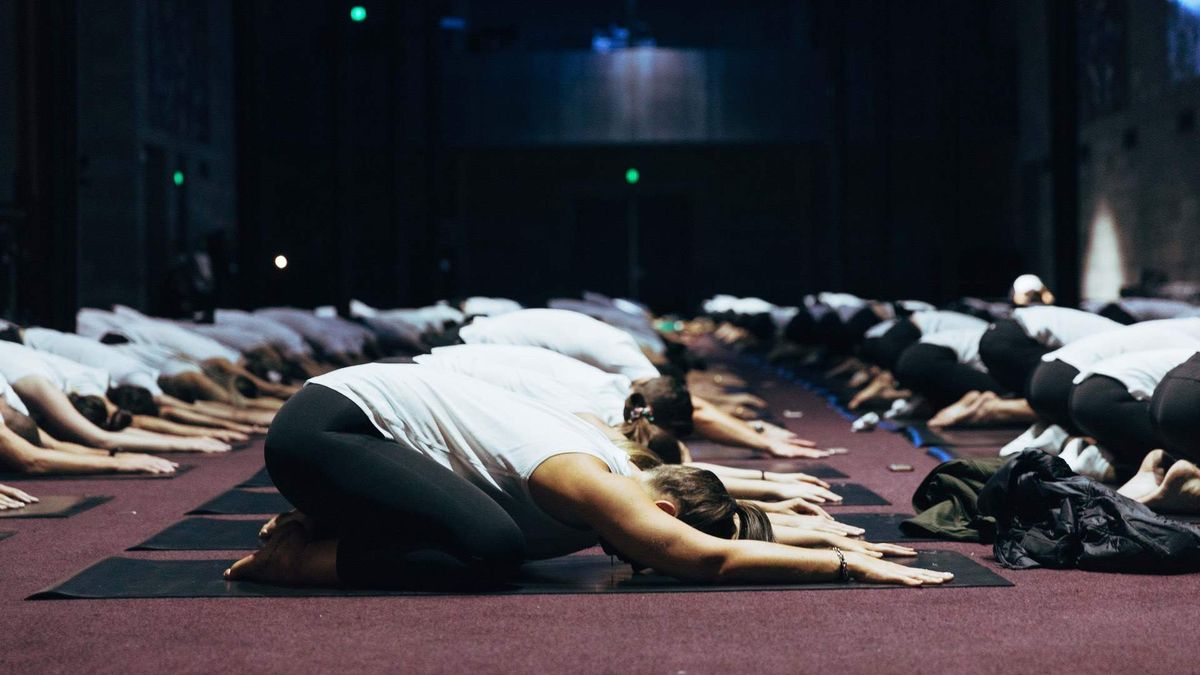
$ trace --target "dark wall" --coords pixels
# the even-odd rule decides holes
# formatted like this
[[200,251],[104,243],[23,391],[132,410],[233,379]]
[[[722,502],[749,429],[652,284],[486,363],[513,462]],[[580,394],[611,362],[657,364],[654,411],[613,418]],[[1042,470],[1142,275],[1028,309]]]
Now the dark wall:
[[[1013,9],[988,2],[766,2],[788,28],[777,36],[778,23],[745,21],[727,35],[680,36],[686,47],[607,54],[546,47],[515,19],[511,46],[488,50],[463,49],[445,56],[447,127],[454,195],[443,211],[450,233],[455,283],[463,292],[572,293],[584,288],[626,293],[661,258],[671,260],[683,290],[638,283],[639,294],[681,308],[715,291],[753,293],[786,302],[812,290],[835,288],[873,295],[948,298],[961,294],[1002,295],[1014,276],[1037,266],[1036,250],[1016,226],[1018,113],[1016,16]],[[661,222],[650,222],[628,203],[658,194]],[[655,230],[672,249],[645,248],[633,230]],[[633,189],[622,182],[626,166],[638,166],[644,179]],[[629,270],[630,242],[641,257]]]

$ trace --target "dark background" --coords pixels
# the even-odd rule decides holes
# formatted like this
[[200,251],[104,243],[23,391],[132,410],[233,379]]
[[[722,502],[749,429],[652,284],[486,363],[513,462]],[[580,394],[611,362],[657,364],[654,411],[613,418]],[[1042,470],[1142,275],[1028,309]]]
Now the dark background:
[[[123,303],[170,316],[193,308],[176,289],[186,254],[203,251],[213,259],[216,302],[222,306],[339,304],[354,297],[379,306],[410,306],[469,293],[508,296],[529,302],[585,290],[637,295],[661,310],[687,310],[712,292],[754,294],[787,304],[816,289],[940,301],[963,295],[1001,296],[1018,273],[1039,272],[1065,300],[1111,293],[1150,266],[1177,278],[1200,278],[1196,241],[1200,168],[1193,109],[1198,96],[1187,11],[1159,1],[801,0],[571,0],[334,1],[330,0],[0,0],[0,306],[16,320],[70,326],[77,306]],[[655,47],[593,51],[592,32],[617,22],[654,37]],[[355,4],[368,10],[362,23],[349,18]],[[281,272],[271,262],[278,253],[291,261]],[[641,173],[635,186],[623,178],[631,166]]]

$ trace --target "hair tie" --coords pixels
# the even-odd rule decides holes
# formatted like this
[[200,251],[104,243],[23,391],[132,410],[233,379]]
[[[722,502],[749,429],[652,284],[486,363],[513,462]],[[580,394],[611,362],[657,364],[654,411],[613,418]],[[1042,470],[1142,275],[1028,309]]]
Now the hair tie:
[[648,405],[646,406],[640,406],[632,408],[629,419],[631,423],[643,418],[650,422],[654,422],[654,418],[653,409]]

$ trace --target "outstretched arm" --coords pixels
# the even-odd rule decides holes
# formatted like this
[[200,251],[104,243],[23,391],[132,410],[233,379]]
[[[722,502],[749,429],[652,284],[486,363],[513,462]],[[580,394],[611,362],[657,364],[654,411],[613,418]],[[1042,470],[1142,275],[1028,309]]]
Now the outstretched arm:
[[829,456],[830,452],[813,448],[813,442],[796,437],[780,438],[774,434],[761,434],[749,424],[720,410],[714,405],[702,398],[693,396],[693,422],[697,434],[712,441],[756,449],[774,456],[789,457],[819,458]]
[[[530,488],[536,502],[551,515],[564,521],[586,524],[628,557],[674,577],[716,582],[733,581],[785,582],[806,581],[832,581],[839,578],[841,556],[834,551],[814,550],[756,541],[729,541],[706,535],[668,515],[655,504],[635,480],[611,474],[598,459],[580,454],[566,454],[553,457],[542,464],[531,477]],[[949,574],[905,567],[854,552],[843,553],[850,574],[867,581],[916,585],[945,582]]]
[[50,448],[38,448],[4,426],[0,426],[0,467],[16,472],[35,474],[84,474],[117,472],[173,473],[178,464],[161,458],[131,453],[121,453],[111,457],[107,453],[85,452],[75,452]]

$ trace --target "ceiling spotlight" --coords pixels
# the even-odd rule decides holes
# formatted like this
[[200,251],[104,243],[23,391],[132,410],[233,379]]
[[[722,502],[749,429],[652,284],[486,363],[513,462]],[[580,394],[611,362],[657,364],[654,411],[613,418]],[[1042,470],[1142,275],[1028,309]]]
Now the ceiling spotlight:
[[274,259],[274,263],[275,267],[281,270],[286,268],[288,265],[288,260],[286,256],[279,254]]

